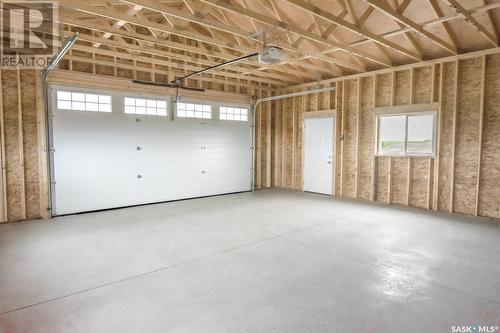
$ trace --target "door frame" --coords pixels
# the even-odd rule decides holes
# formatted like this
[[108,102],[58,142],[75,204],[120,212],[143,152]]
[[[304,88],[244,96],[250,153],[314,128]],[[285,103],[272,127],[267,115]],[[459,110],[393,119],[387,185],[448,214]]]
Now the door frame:
[[336,195],[336,174],[337,152],[337,143],[338,131],[339,127],[337,123],[337,109],[332,109],[330,110],[312,111],[301,113],[300,118],[300,122],[302,130],[302,150],[301,173],[301,191],[304,192],[304,180],[305,148],[305,119],[316,118],[331,118],[334,123],[333,130],[333,149],[332,154],[333,158],[332,169],[332,197]]

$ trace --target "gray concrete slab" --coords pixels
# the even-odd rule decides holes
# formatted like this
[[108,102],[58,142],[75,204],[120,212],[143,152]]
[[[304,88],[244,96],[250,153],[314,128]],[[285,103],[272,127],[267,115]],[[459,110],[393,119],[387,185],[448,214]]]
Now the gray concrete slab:
[[451,332],[452,326],[471,325],[500,326],[500,228],[496,224],[465,218],[358,202],[345,201],[312,194],[273,190],[145,206],[59,218],[49,221],[32,221],[0,225],[0,332]]

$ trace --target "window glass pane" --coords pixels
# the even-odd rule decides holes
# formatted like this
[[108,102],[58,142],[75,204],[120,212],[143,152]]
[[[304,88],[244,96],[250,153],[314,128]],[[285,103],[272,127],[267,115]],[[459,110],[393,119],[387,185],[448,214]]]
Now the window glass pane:
[[83,93],[72,93],[72,100],[75,101],[85,101],[85,94]]
[[72,102],[72,110],[86,111],[85,110],[85,103],[83,102]]
[[70,101],[64,101],[58,100],[57,103],[57,108],[60,109],[66,110],[70,110],[72,109]]
[[109,104],[99,104],[99,111],[102,112],[111,112],[111,105]]
[[99,95],[99,103],[102,103],[111,104],[111,96],[107,95]]
[[244,108],[238,108],[221,106],[219,109],[220,117],[221,120],[231,120],[244,121],[248,121],[248,110]]
[[142,99],[129,97],[125,97],[124,101],[125,105],[124,110],[126,114],[139,114],[159,116],[167,116],[167,102],[165,101],[150,99]]
[[89,111],[99,111],[99,104],[95,103],[86,103],[86,110]]
[[190,103],[177,103],[177,117],[187,117],[194,118],[211,119],[211,107],[210,105]]
[[92,94],[86,94],[86,102],[97,103],[98,103],[98,95]]
[[135,106],[125,105],[125,113],[128,114],[135,114]]
[[433,141],[434,123],[434,119],[433,115],[422,115],[418,116],[408,116],[408,134],[407,153],[416,153],[429,154],[433,153]]
[[135,104],[135,100],[136,99],[132,98],[125,97],[125,105],[129,105],[134,106]]
[[383,154],[404,154],[405,129],[406,125],[406,116],[383,116],[379,118],[379,152]]
[[60,100],[70,101],[71,99],[71,93],[69,92],[62,91],[58,91],[57,94],[57,99]]

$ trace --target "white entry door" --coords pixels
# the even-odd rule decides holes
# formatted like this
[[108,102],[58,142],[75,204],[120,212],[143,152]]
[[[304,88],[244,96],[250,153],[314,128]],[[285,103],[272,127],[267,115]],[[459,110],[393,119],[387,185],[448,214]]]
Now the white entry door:
[[304,123],[304,191],[312,192],[331,195],[333,182],[333,140],[334,118],[305,118]]

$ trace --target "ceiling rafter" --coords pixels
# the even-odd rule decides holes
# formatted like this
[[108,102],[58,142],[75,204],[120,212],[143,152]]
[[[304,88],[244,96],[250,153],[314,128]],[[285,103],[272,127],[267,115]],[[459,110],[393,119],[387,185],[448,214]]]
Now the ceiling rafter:
[[[487,11],[487,16],[492,29],[492,33],[494,37],[498,40],[499,40],[499,36],[497,31],[496,28],[495,20],[493,16],[491,11]],[[487,5],[488,4],[488,0],[482,0],[483,5]]]
[[[133,6],[127,11],[126,15],[131,16],[133,16],[137,14],[141,11],[143,7],[139,6]],[[114,29],[115,28],[121,28],[127,22],[123,21],[118,21],[113,24]],[[113,34],[105,33],[103,36],[104,39],[110,38],[112,35]],[[99,47],[100,45],[101,44],[97,43],[92,46],[94,47]]]
[[[448,23],[449,22],[442,22],[441,24],[446,33],[447,33],[448,37],[455,48],[459,49],[457,39],[453,31]],[[443,17],[443,14],[437,3],[437,0],[429,0],[430,3],[434,11],[438,17],[439,18]]]
[[[417,53],[423,58],[424,54],[420,46],[414,37],[411,33],[412,32],[405,32],[404,34],[405,36],[411,44]],[[396,10],[400,15],[404,15],[404,12],[411,3],[412,0],[406,0],[399,5],[396,0],[396,3],[395,1]],[[396,21],[396,22],[400,28],[403,28],[405,25],[398,21]],[[456,49],[456,45],[454,45],[455,47]]]
[[[186,51],[219,59],[230,60],[235,57],[234,56],[211,51],[198,47],[191,46],[184,44],[165,40],[164,42],[151,37],[133,32],[129,32],[118,29],[114,29],[98,24],[69,18],[65,16],[60,18],[60,22],[71,26],[82,27],[88,29],[93,29],[99,31],[108,31],[114,34],[129,38],[143,40],[166,47],[173,48],[182,51]],[[300,77],[310,77],[302,71],[286,70],[286,74],[291,74]],[[254,66],[259,66],[259,64],[255,61],[246,60],[235,66],[240,66],[244,64]],[[175,53],[160,51],[167,54],[164,56],[175,57],[182,61],[182,55]],[[210,62],[204,62],[199,58],[195,58],[202,64],[212,66],[218,63],[214,61]],[[270,68],[275,71],[279,68]],[[190,59],[190,61],[197,61],[194,59]],[[244,69],[248,71],[248,67]],[[122,45],[123,46],[129,46],[127,45]]]
[[455,47],[434,34],[426,30],[420,25],[401,14],[385,3],[378,0],[365,0],[365,1],[390,17],[424,36],[451,53],[457,54],[457,50]]
[[386,61],[375,56],[362,51],[357,50],[349,46],[342,43],[338,43],[331,40],[326,39],[321,36],[308,32],[292,24],[271,18],[262,14],[230,3],[226,1],[222,2],[215,0],[199,0],[201,1],[239,14],[259,21],[266,24],[282,29],[287,30],[298,35],[301,35],[310,40],[324,44],[330,47],[338,48],[338,49],[350,54],[356,55],[379,64],[387,67],[391,65]]
[[403,54],[416,60],[422,60],[421,56],[417,54],[379,36],[366,30],[359,27],[355,24],[349,22],[339,17],[335,16],[324,10],[314,5],[307,3],[303,0],[285,0],[298,7],[324,19],[343,27],[349,30],[365,37],[372,41],[395,50]]
[[[138,46],[130,44],[124,44],[120,42],[109,40],[105,40],[101,38],[84,34],[80,34],[81,41],[94,42],[101,42],[106,45],[117,48],[128,50],[139,51],[142,53],[148,54],[152,56],[157,56],[165,58],[175,58],[182,61],[192,63],[198,63],[199,65],[210,66],[214,65],[215,63],[208,61],[204,61],[200,59],[194,59],[190,58],[185,55],[169,53],[154,49],[144,49]],[[283,75],[271,74],[253,69],[231,66],[227,66],[226,68],[236,71],[244,72],[249,74],[256,75],[256,77],[244,76],[242,74],[239,78],[253,79],[251,78],[260,79],[264,78],[268,81],[277,80],[284,82],[294,82],[295,79]],[[201,69],[201,67],[196,67],[176,62],[169,62],[164,60],[164,65],[171,67],[175,67],[182,70],[184,69],[197,70]],[[112,51],[116,57],[120,57],[127,58],[127,53]],[[98,49],[94,49],[94,52],[101,53],[110,50]],[[77,50],[81,45],[76,44],[75,46]],[[141,59],[142,56],[136,56],[137,59]],[[67,37],[71,35],[71,33],[66,33]],[[228,73],[228,77],[232,75],[227,72],[223,73]],[[142,58],[147,60],[152,58]]]
[[446,0],[458,13],[463,15],[466,21],[475,27],[478,31],[480,33],[494,46],[498,46],[498,37],[495,36],[490,32],[472,15],[456,0]]
[[[229,26],[215,22],[209,22],[201,15],[194,16],[148,0],[120,0],[131,4],[140,4],[146,8],[160,12],[165,12],[170,15],[193,22],[204,25],[210,26],[219,30],[235,34],[245,38],[250,39],[261,44],[261,42],[258,38],[235,26]],[[226,9],[231,8],[234,10],[249,13],[257,20],[268,24],[275,25],[283,29],[289,28],[294,33],[298,30],[297,34],[302,35],[307,38],[319,42],[327,43],[333,46],[339,44],[332,41],[328,41],[314,34],[289,26],[283,22],[238,6],[228,4],[218,5],[216,1],[212,1],[200,0],[209,4],[213,4],[217,7]],[[295,48],[290,45],[282,43],[274,43],[288,51],[315,58],[359,71],[366,69],[359,66],[345,61],[302,50]],[[246,52],[254,52],[255,50]]]

